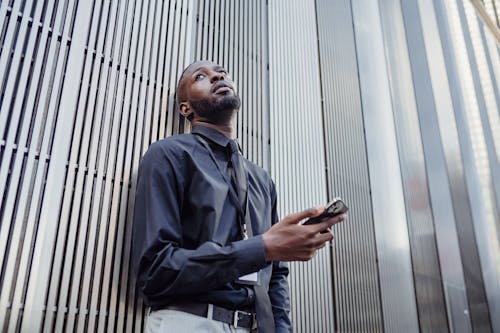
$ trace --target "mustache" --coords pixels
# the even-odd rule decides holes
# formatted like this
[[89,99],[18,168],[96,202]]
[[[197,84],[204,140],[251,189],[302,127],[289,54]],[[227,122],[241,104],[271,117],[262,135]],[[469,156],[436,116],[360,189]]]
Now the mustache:
[[215,83],[211,90],[212,93],[216,91],[218,89],[222,87],[227,87],[234,91],[234,88],[229,82],[225,81],[219,81]]

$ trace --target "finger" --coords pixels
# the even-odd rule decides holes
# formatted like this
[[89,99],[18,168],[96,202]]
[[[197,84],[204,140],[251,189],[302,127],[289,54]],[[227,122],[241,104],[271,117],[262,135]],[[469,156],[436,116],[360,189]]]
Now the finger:
[[321,222],[321,223],[316,224],[318,232],[320,232],[331,227],[332,226],[343,221],[347,218],[347,215],[346,214],[343,214],[333,217]]
[[327,243],[328,242],[325,242],[323,243],[319,246],[315,249],[318,250],[319,250],[325,247]]
[[309,235],[314,235],[323,231],[324,231],[334,225],[333,219],[327,219],[329,220],[325,220],[316,224],[309,225],[305,225],[302,227],[308,228],[307,231],[311,234]]
[[322,233],[318,234],[318,236],[316,236],[316,247],[319,248],[323,247],[326,243],[333,239],[334,236],[332,232],[328,229],[326,229],[330,232]]
[[339,223],[347,219],[347,214],[343,213],[344,214],[341,214],[332,218],[331,219],[334,225],[335,224]]
[[331,237],[334,237],[334,234],[332,230],[330,229],[332,228],[329,228],[325,230],[320,232],[322,234],[329,233],[333,236]]
[[308,217],[313,217],[318,215],[324,210],[324,206],[319,206],[317,207],[309,208],[303,211],[291,214],[287,216],[283,219],[283,222],[285,222],[289,224],[297,224],[302,220]]

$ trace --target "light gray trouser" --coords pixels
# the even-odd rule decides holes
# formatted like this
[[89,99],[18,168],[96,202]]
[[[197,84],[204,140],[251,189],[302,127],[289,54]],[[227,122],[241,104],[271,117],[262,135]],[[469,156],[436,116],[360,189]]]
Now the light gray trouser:
[[168,332],[178,333],[249,333],[251,329],[241,328],[236,328],[229,324],[209,319],[211,316],[210,312],[207,318],[180,311],[165,309],[163,310],[152,311],[146,319],[145,333],[170,333]]

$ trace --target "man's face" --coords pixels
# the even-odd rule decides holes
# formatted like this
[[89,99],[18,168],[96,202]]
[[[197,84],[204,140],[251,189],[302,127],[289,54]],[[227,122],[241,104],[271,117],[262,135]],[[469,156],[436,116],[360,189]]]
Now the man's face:
[[192,110],[195,116],[209,122],[216,124],[221,124],[230,120],[233,114],[240,106],[241,102],[239,96],[235,93],[233,82],[225,69],[221,66],[211,62],[206,61],[202,61],[191,64],[184,73],[179,83],[178,94],[181,109],[186,107]]

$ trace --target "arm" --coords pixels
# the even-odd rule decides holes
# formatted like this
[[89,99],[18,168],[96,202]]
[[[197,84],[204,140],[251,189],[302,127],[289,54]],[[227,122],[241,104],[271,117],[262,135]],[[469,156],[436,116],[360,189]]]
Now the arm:
[[290,306],[288,284],[286,279],[289,271],[286,264],[281,261],[306,261],[311,259],[319,249],[325,246],[325,244],[333,238],[333,234],[329,232],[324,233],[333,225],[346,219],[346,214],[342,214],[319,223],[311,225],[303,225],[299,222],[306,218],[317,216],[323,211],[325,207],[320,207],[312,208],[296,213],[287,216],[278,222],[276,203],[276,196],[274,185],[272,185],[273,211],[273,226],[263,235],[264,241],[266,259],[273,262],[273,269],[269,289],[269,293],[275,322],[276,332],[291,332],[292,328],[289,316]]
[[276,330],[277,333],[284,332],[291,332],[292,330],[290,318],[290,309],[289,288],[287,278],[289,271],[285,262],[273,262],[273,269],[269,288],[269,292],[275,324]]
[[134,264],[137,275],[138,286],[147,303],[151,305],[164,303],[164,300],[173,295],[185,295],[201,293],[233,281],[238,277],[258,270],[266,265],[262,235],[243,241],[237,241],[224,246],[211,242],[205,242],[195,249],[183,249],[181,217],[181,208],[183,203],[185,179],[182,172],[177,172],[183,168],[182,158],[175,158],[175,152],[165,151],[167,148],[154,143],[143,158],[139,168],[134,214],[133,239]]
[[[289,315],[290,311],[289,288],[287,279],[289,271],[286,263],[277,261],[273,262],[272,273],[269,288],[269,295],[271,302],[275,325],[277,333],[284,332],[292,332],[290,317]],[[271,195],[273,204],[272,209],[272,216],[273,224],[277,223],[279,219],[277,212],[277,197],[274,183],[271,183]]]

